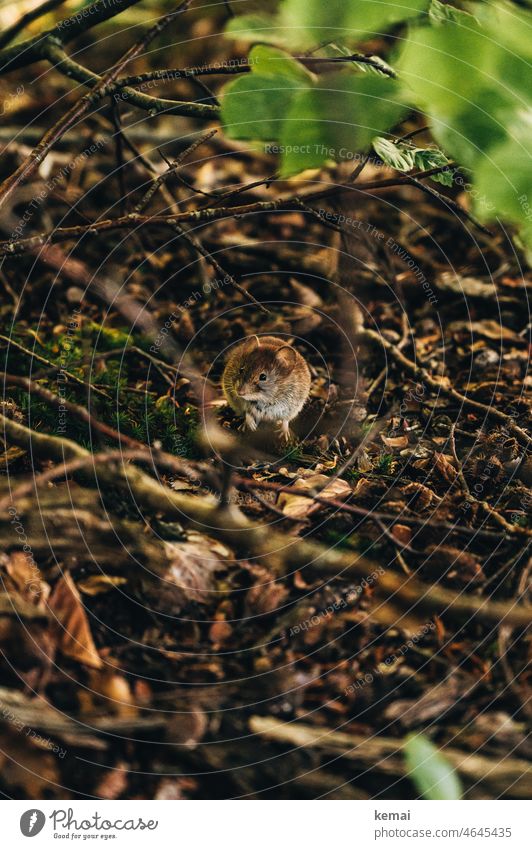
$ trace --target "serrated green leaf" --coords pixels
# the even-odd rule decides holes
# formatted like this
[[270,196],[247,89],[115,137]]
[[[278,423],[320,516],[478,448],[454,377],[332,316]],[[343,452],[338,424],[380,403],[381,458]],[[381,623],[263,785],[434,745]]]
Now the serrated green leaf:
[[463,797],[459,779],[454,769],[445,757],[433,743],[420,733],[407,736],[404,748],[407,772],[419,792],[427,800],[455,800]]

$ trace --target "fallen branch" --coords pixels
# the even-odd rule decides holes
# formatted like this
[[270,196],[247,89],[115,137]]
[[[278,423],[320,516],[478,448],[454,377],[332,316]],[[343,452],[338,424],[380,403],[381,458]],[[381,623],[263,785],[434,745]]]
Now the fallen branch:
[[[134,498],[135,503],[154,513],[176,520],[187,521],[202,532],[206,529],[232,546],[265,559],[276,574],[285,575],[294,570],[307,570],[314,577],[327,578],[365,577],[381,565],[362,555],[328,548],[307,538],[289,538],[266,527],[253,524],[233,505],[223,508],[213,506],[211,500],[171,491],[136,467],[122,464],[116,471],[103,465],[98,476],[101,483],[118,487]],[[411,609],[469,620],[474,617],[493,625],[503,623],[524,628],[530,624],[530,608],[516,604],[469,597],[435,586],[429,586],[412,578],[405,578],[387,570],[379,579],[379,593],[384,595],[386,604],[393,602],[396,596],[410,614]],[[91,454],[73,441],[39,433],[0,415],[4,438],[30,451],[33,456],[64,462],[72,459],[85,458]],[[400,618],[395,626],[402,627]]]
[[[264,739],[299,748],[316,750],[326,756],[342,757],[357,765],[358,769],[366,769],[400,777],[407,775],[400,741],[392,738],[362,735],[336,730],[332,731],[300,722],[283,722],[270,717],[252,716],[249,722],[250,730]],[[445,756],[466,781],[471,784],[482,783],[492,786],[502,793],[507,792],[520,798],[529,798],[532,788],[532,766],[524,759],[505,757],[498,761],[491,757],[468,752],[447,746],[442,749]]]

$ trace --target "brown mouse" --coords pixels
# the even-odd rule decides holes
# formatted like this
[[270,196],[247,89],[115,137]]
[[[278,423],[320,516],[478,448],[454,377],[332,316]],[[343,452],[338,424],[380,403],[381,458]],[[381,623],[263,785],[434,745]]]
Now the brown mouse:
[[227,402],[236,413],[245,417],[245,427],[254,432],[261,421],[272,421],[280,423],[282,438],[288,442],[290,438],[289,423],[298,415],[307,400],[311,383],[310,369],[301,354],[282,339],[272,336],[252,336],[235,346],[228,356],[222,378],[222,386]]

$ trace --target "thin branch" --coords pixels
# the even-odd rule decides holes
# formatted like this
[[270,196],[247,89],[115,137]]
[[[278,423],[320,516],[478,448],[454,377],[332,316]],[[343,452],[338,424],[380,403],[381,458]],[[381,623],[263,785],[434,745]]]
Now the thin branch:
[[[267,526],[258,526],[252,523],[233,505],[225,509],[212,505],[211,500],[169,490],[137,467],[121,464],[117,472],[104,463],[99,473],[100,484],[117,486],[147,510],[183,521],[183,517],[194,526],[203,530],[208,525],[217,536],[235,547],[265,558],[269,566],[276,574],[283,575],[295,569],[306,569],[309,575],[337,577],[356,575],[364,577],[382,565],[354,552],[347,552],[325,546],[307,538],[291,538],[276,532]],[[415,579],[386,570],[380,575],[377,590],[390,603],[396,597],[410,612],[416,610],[450,616],[460,620],[477,617],[486,623],[499,625],[503,621],[508,625],[527,627],[530,621],[530,608],[516,604],[470,597],[462,593],[458,594],[446,589],[425,584]],[[89,457],[90,453],[73,441],[34,431],[0,414],[0,425],[7,440],[31,451],[33,456],[51,459],[61,462]]]
[[141,0],[114,0],[110,2],[106,0],[98,0],[83,9],[83,15],[75,14],[59,22],[50,30],[0,52],[0,73],[6,73],[21,67],[25,67],[42,58],[40,50],[44,39],[50,35],[66,43],[73,40],[91,28],[116,16],[126,9],[137,4]]
[[[215,117],[218,113],[217,107],[209,104],[164,99],[145,94],[129,87],[118,87],[114,84],[107,84],[100,96],[113,95],[139,108],[146,110],[152,115],[158,114],[189,115],[202,118]],[[75,61],[65,52],[61,45],[49,38],[42,46],[42,54],[55,68],[69,78],[74,79],[93,90],[102,83],[103,78],[99,75]]]
[[32,393],[54,407],[62,407],[77,418],[87,423],[90,427],[106,436],[123,443],[131,448],[148,448],[143,443],[118,431],[94,417],[86,408],[54,393],[50,390],[36,382],[24,376],[5,374],[5,384],[18,386],[24,388],[31,397]]
[[31,23],[43,16],[65,2],[65,0],[45,0],[42,3],[26,12],[14,23],[3,31],[0,35],[0,48],[4,48],[8,44],[24,29]]
[[[501,535],[486,531],[481,528],[470,528],[443,522],[432,522],[425,518],[404,515],[398,516],[393,514],[378,512],[335,499],[325,498],[320,496],[311,490],[296,489],[290,485],[285,486],[271,482],[250,480],[238,477],[234,482],[248,489],[263,489],[279,493],[283,492],[299,496],[335,509],[373,521],[394,544],[398,546],[398,541],[383,522],[397,522],[399,518],[402,523],[419,525],[423,528],[440,529],[465,534],[469,536],[485,536],[489,539],[501,539]],[[414,554],[422,554],[409,546],[401,544],[402,548]],[[515,527],[511,526],[513,532],[519,534]],[[326,488],[329,483],[325,483],[322,488]]]
[[[87,94],[76,103],[48,130],[36,146],[13,173],[0,184],[0,207],[4,204],[6,200],[19,184],[33,175],[57,141],[87,113],[92,104],[102,97],[106,95],[109,86],[132,60],[142,53],[149,43],[162,32],[167,25],[173,21],[175,17],[185,11],[190,4],[191,0],[184,0],[177,9],[159,19],[155,25],[149,29],[139,41],[130,48],[126,52],[95,87],[93,91]],[[109,15],[109,9],[105,9],[107,16],[115,16],[116,10]]]
[[138,214],[144,211],[153,196],[163,184],[180,166],[184,159],[200,146],[211,138],[217,133],[217,129],[213,129],[196,140],[188,147],[174,160],[169,165],[167,171],[157,176],[134,209],[134,212]]
[[441,379],[433,378],[425,368],[418,366],[415,362],[410,360],[392,343],[376,331],[366,328],[363,332],[364,337],[383,347],[388,354],[408,373],[418,380],[426,385],[436,393],[451,398],[467,408],[481,413],[488,418],[503,423],[522,445],[528,448],[530,437],[525,430],[516,424],[512,418],[494,405],[490,406],[469,398],[448,385]]
[[[146,224],[155,223],[210,222],[233,216],[240,217],[264,212],[296,210],[301,208],[301,204],[327,199],[332,195],[346,191],[365,192],[400,187],[408,183],[410,178],[398,177],[390,179],[352,184],[334,184],[322,189],[296,195],[285,195],[269,201],[261,201],[230,207],[209,207],[167,215],[157,215],[147,216],[132,214],[111,219],[104,219],[91,224],[60,228],[20,240],[0,242],[0,257],[17,255],[45,245],[73,239],[77,240],[85,235],[94,235],[116,229],[128,229]],[[421,173],[415,176],[420,179],[443,171],[448,166],[441,166]]]

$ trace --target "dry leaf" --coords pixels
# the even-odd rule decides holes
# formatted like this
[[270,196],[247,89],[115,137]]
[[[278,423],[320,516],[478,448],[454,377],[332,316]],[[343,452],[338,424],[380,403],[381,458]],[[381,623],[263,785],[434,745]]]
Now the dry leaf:
[[209,639],[215,644],[219,645],[224,643],[229,639],[232,634],[232,627],[226,620],[217,620],[211,626],[209,632]]
[[493,282],[480,280],[472,277],[461,277],[452,272],[447,271],[440,274],[437,279],[437,284],[438,288],[444,291],[450,291],[467,297],[490,298],[497,298],[497,291]]
[[80,591],[90,596],[95,596],[107,592],[116,587],[127,583],[127,579],[119,576],[113,576],[102,574],[95,574],[77,581],[77,586]]
[[409,482],[402,490],[403,494],[415,499],[415,505],[417,509],[424,509],[429,506],[434,501],[440,501],[437,495],[427,487],[420,483],[416,482]]
[[146,599],[158,610],[175,616],[188,604],[192,602],[205,604],[220,600],[216,577],[218,573],[226,572],[228,561],[232,561],[232,552],[217,540],[193,531],[188,534],[185,542],[165,542],[164,547],[169,563],[160,569],[156,576],[144,574],[142,578],[142,588]]
[[91,688],[93,691],[93,695],[99,695],[104,701],[106,711],[122,718],[129,718],[137,716],[138,712],[131,690],[130,686],[126,678],[109,670],[106,669],[92,673],[90,677]]
[[103,665],[95,646],[88,622],[86,612],[72,578],[68,572],[64,572],[61,578],[56,585],[49,600],[48,606],[59,622],[54,627],[58,647],[63,654],[97,670]]
[[493,319],[485,319],[487,320],[473,322],[463,321],[454,321],[448,327],[449,331],[453,332],[464,332],[470,334],[477,334],[488,339],[500,341],[505,340],[524,343],[524,341],[517,333],[503,326]]
[[[309,477],[297,479],[292,488],[296,494],[297,490],[307,491],[316,489],[327,483],[325,487],[319,491],[319,497],[323,499],[342,499],[353,492],[349,483],[343,479],[330,480],[326,475],[314,474]],[[282,492],[278,497],[278,506],[285,514],[294,518],[304,519],[322,508],[324,506],[305,497],[295,494]]]
[[106,770],[102,778],[95,788],[95,794],[97,798],[109,800],[116,800],[124,793],[127,787],[127,764],[124,762],[120,762],[111,768]]
[[255,576],[255,582],[246,595],[246,609],[249,613],[258,614],[270,613],[278,609],[285,600],[288,595],[288,589],[282,584],[277,582],[273,574],[267,568],[258,566],[252,566],[249,571]]
[[483,580],[484,576],[482,568],[476,557],[469,552],[451,546],[439,545],[432,545],[427,548],[429,556],[426,561],[426,565],[444,567],[446,576],[449,578],[457,579],[461,584],[468,584],[473,581]]
[[14,551],[9,556],[5,556],[4,562],[6,571],[14,590],[27,600],[36,605],[42,606],[48,597],[50,592],[50,587],[42,578],[40,571],[32,556],[26,552],[20,551]]
[[457,478],[457,472],[451,461],[453,459],[442,453],[434,452],[433,459],[434,457],[434,467],[440,475],[446,482],[451,483]]
[[411,528],[405,525],[395,524],[391,529],[392,536],[399,542],[403,545],[409,545],[411,540],[412,534]]
[[397,437],[387,437],[381,434],[381,438],[384,443],[387,447],[399,450],[406,448],[408,445],[408,438],[405,434]]

